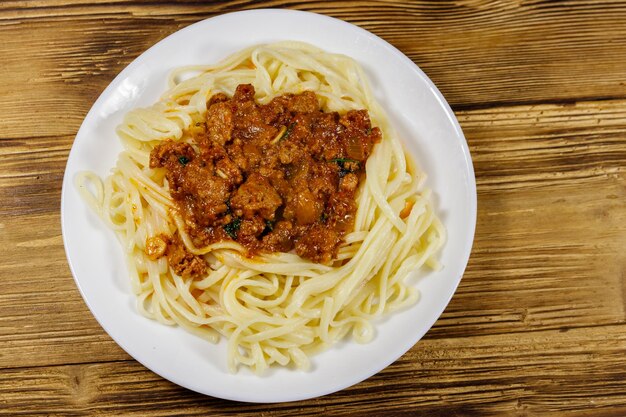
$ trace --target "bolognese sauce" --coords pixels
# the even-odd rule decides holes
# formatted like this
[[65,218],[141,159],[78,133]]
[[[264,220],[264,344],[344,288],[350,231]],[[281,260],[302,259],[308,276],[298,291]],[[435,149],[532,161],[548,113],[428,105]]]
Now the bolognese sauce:
[[[296,254],[315,262],[328,263],[335,257],[345,234],[353,229],[356,206],[355,197],[359,184],[363,180],[365,163],[381,136],[380,128],[372,127],[367,110],[351,110],[344,114],[322,111],[316,94],[310,91],[277,96],[267,104],[259,104],[254,100],[255,91],[252,85],[240,84],[231,98],[219,92],[209,99],[206,118],[189,142],[166,141],[154,148],[150,156],[150,168],[164,168],[170,192],[185,222],[187,232],[197,247],[232,239],[244,246],[251,255],[261,252],[287,252],[295,249]],[[195,262],[195,258],[179,251],[182,243],[178,237],[168,238],[168,261]],[[202,271],[201,267],[192,268],[191,264],[174,267],[178,271]]]

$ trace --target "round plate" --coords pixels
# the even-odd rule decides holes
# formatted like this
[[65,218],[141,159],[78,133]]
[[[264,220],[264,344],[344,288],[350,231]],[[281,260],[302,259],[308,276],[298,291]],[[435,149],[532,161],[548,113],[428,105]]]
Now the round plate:
[[[311,13],[285,10],[257,10],[226,14],[196,23],[167,37],[146,51],[121,72],[102,94],[88,113],[77,135],[69,156],[63,183],[61,212],[64,243],[68,260],[80,292],[95,317],[106,331],[125,351],[152,371],[181,386],[211,396],[247,402],[277,402],[299,400],[331,393],[355,384],[382,370],[411,348],[430,328],[444,310],[460,281],[470,254],[476,219],[476,194],[474,174],[468,147],[454,114],[435,86],[417,66],[393,46],[365,30],[337,19]],[[121,146],[114,130],[128,110],[154,103],[166,89],[166,76],[173,68],[185,65],[215,63],[230,54],[250,45],[280,40],[296,40],[310,43],[328,51],[351,56],[363,66],[370,79],[374,91],[410,152],[415,154],[418,164],[428,175],[426,186],[432,189],[435,206],[448,232],[448,239],[440,258],[445,268],[438,272],[419,271],[409,278],[421,291],[421,299],[412,307],[387,316],[375,323],[376,335],[372,342],[363,345],[347,339],[313,358],[310,372],[276,368],[259,377],[244,368],[234,375],[226,370],[226,342],[214,345],[175,327],[169,327],[143,317],[135,310],[135,298],[131,291],[122,250],[115,236],[81,199],[72,182],[77,172],[89,169],[105,177],[114,165]]]

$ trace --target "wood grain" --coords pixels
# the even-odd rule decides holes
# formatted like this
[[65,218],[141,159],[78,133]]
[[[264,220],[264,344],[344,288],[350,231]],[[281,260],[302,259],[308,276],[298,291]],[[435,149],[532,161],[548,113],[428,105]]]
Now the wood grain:
[[[412,415],[421,409],[431,416],[472,415],[563,415],[568,416],[591,415],[618,415],[626,410],[623,397],[623,382],[626,372],[622,365],[626,339],[623,326],[599,326],[589,330],[576,329],[569,332],[545,331],[517,335],[517,342],[514,346],[499,336],[473,337],[471,346],[461,338],[424,340],[391,367],[362,383],[334,394],[314,400],[282,404],[256,405],[204,398],[159,378],[135,362],[130,361],[48,367],[5,369],[0,376],[0,392],[11,407],[0,411],[0,415],[32,414],[73,415],[150,415],[154,416],[229,415],[291,415],[312,416],[326,413],[340,415],[367,415]],[[607,377],[616,382],[606,384]]]
[[[468,106],[586,99],[604,97],[626,97],[626,6],[623,2],[477,1],[460,0],[453,2],[400,2],[378,1],[341,2],[290,2],[289,7],[328,14],[362,26],[389,41],[416,62],[433,80],[452,104],[458,108]],[[8,79],[0,86],[0,105],[5,109],[4,122],[0,127],[0,138],[19,138],[31,136],[73,135],[93,101],[120,70],[152,44],[178,29],[196,21],[219,13],[242,9],[280,6],[280,1],[196,2],[175,2],[159,5],[139,1],[113,2],[61,1],[3,2],[0,6],[0,54],[3,58],[3,72]],[[59,124],[50,109],[54,107],[67,119]],[[40,116],[26,125],[22,116],[34,112]]]
[[[0,235],[5,253],[0,264],[0,415],[168,415],[301,415],[556,416],[626,416],[626,79],[626,1],[426,1],[288,2],[275,1],[177,2],[54,0],[50,1],[5,1],[0,3],[0,114]],[[279,6],[321,12],[358,24],[390,41],[423,68],[453,105],[472,152],[478,188],[479,213],[474,247],[467,271],[450,305],[426,337],[389,368],[356,386],[322,398],[286,404],[252,405],[207,398],[171,384],[136,363],[105,334],[82,301],[64,257],[59,212],[62,175],[73,137],[94,100],[118,72],[147,47],[181,27],[218,13],[253,8]]]

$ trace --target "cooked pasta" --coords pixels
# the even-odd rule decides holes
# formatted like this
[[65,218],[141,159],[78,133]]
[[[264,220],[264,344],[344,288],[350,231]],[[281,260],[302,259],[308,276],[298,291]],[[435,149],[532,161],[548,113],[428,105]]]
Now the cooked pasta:
[[[110,175],[102,181],[95,173],[85,172],[76,176],[76,183],[85,200],[118,236],[128,260],[129,274],[139,313],[164,324],[176,325],[215,343],[224,335],[228,344],[228,367],[234,373],[241,364],[259,373],[274,364],[309,369],[311,355],[330,346],[348,335],[363,344],[374,337],[373,319],[417,302],[418,290],[404,282],[407,276],[420,267],[440,268],[437,255],[445,240],[445,230],[433,209],[429,190],[423,188],[424,175],[416,167],[371,91],[363,70],[355,61],[345,56],[329,53],[303,43],[283,42],[251,47],[232,55],[216,65],[183,67],[171,72],[168,91],[151,107],[129,111],[117,131],[124,147]],[[324,111],[344,113],[350,110],[365,109],[382,134],[365,166],[365,176],[356,193],[357,208],[353,230],[346,234],[332,262],[317,263],[290,252],[261,252],[249,257],[245,248],[234,240],[224,240],[199,248],[190,237],[183,218],[169,191],[169,185],[162,168],[150,168],[150,152],[163,141],[189,142],[197,125],[206,118],[208,98],[217,93],[232,96],[239,84],[253,84],[257,102],[264,104],[281,94],[314,91]],[[209,267],[206,277],[198,278],[180,276],[171,269],[165,257],[151,259],[146,252],[146,241],[160,234],[170,236],[177,232],[188,251],[205,259]]]

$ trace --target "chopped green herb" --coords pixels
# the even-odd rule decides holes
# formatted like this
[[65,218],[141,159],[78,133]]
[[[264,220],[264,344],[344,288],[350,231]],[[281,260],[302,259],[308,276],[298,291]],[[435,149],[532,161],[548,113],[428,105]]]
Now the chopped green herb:
[[340,168],[339,174],[339,178],[342,178],[349,173],[352,172],[354,167],[346,167],[345,164],[347,163],[351,163],[356,164],[357,168],[355,169],[358,169],[360,163],[361,162],[356,160],[348,158],[334,158],[336,159],[332,159],[328,162],[334,162],[338,164]]
[[265,227],[261,234],[260,234],[258,238],[261,239],[268,234],[272,232],[274,228],[275,222],[270,220],[265,220]]
[[371,126],[370,128],[367,128],[366,130],[366,134],[369,135],[371,134],[372,130]]
[[179,156],[178,159],[179,163],[184,166],[189,162],[189,159],[185,156]]
[[293,129],[296,123],[294,122],[289,125],[283,134],[280,138],[278,142],[288,138],[292,132]]
[[348,158],[337,158],[329,160],[329,162],[334,162],[340,164],[340,165],[346,162],[353,162],[359,164],[360,162],[360,161]]
[[320,221],[324,223],[326,223],[326,221],[328,218],[328,214],[325,212],[323,212],[320,217]]
[[237,238],[237,233],[240,227],[241,223],[241,219],[239,218],[235,218],[229,223],[223,226],[225,232],[234,240],[238,239]]

